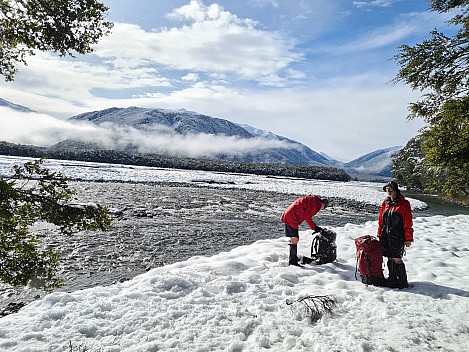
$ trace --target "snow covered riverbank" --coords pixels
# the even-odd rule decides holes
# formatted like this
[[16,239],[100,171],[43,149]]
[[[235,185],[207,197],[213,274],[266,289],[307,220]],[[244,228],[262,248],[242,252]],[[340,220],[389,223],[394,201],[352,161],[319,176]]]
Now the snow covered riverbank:
[[[355,278],[355,255],[354,238],[367,234],[375,235],[376,221],[330,227],[337,232],[338,262],[319,266],[311,265],[304,268],[287,266],[287,239],[279,232],[270,233],[268,238],[210,256],[194,256],[186,260],[153,269],[126,282],[80,290],[71,293],[55,292],[31,303],[18,312],[0,319],[0,350],[20,352],[33,351],[63,351],[68,349],[112,352],[123,351],[284,351],[290,350],[307,351],[466,351],[469,345],[469,326],[466,319],[469,309],[469,275],[467,271],[469,248],[468,215],[415,217],[415,243],[407,252],[405,259],[412,288],[401,290],[365,286]],[[384,196],[381,184],[357,182],[339,183],[322,181],[144,168],[129,166],[52,162],[48,165],[75,179],[146,182],[209,183],[211,187],[273,191],[286,194],[316,194],[353,200],[379,206]],[[312,323],[304,303],[286,304],[286,300],[297,300],[310,295],[333,295],[338,303],[332,314]],[[312,238],[310,230],[300,232],[299,255],[308,255]],[[5,176],[13,163],[22,162],[24,158],[0,157],[0,173]],[[413,209],[425,208],[425,203],[410,199]],[[243,216],[255,213],[256,209],[248,208]],[[171,215],[176,218],[181,210],[175,209]],[[268,210],[277,213],[281,208]]]
[[[122,165],[56,160],[49,160],[45,163],[46,167],[59,172],[73,179],[92,181],[154,182],[195,183],[199,184],[208,183],[214,187],[218,187],[270,191],[288,194],[314,194],[327,197],[343,198],[374,205],[380,205],[383,200],[382,184],[369,182],[359,182],[355,181],[345,182],[316,180],[276,177],[242,174],[221,173],[193,170],[186,170],[166,169],[128,165]],[[12,165],[33,159],[18,157],[0,156],[0,176],[10,175]],[[408,198],[413,209],[425,209],[428,205],[416,199]]]
[[[467,351],[469,344],[469,325],[467,319],[469,311],[469,239],[467,227],[469,215],[446,217],[438,216],[415,219],[415,243],[407,252],[405,259],[412,288],[402,290],[365,286],[355,278],[355,252],[353,239],[364,234],[375,234],[376,222],[334,228],[338,235],[338,263],[300,268],[287,266],[287,240],[283,237],[260,241],[209,257],[194,257],[186,261],[154,269],[127,282],[105,287],[97,287],[70,293],[53,293],[0,320],[0,349],[6,351],[64,351],[68,345],[99,351],[262,351],[268,349],[272,351]],[[311,324],[305,305],[299,302],[290,306],[286,304],[286,299],[298,299],[310,295],[333,295],[338,303],[332,315]],[[301,231],[300,254],[307,254],[311,243],[310,231]]]

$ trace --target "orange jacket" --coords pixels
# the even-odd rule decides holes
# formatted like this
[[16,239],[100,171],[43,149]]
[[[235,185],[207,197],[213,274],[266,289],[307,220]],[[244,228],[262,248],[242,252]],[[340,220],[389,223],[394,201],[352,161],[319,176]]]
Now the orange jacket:
[[321,201],[319,197],[314,195],[310,196],[304,196],[299,198],[292,203],[285,211],[280,218],[281,221],[295,229],[298,229],[300,225],[305,220],[311,229],[311,230],[315,230],[317,226],[311,218],[321,210]]
[[386,230],[386,224],[395,228],[393,229],[404,236],[404,241],[413,241],[413,223],[410,203],[405,198],[402,194],[399,194],[397,201],[391,203],[389,199],[387,199],[383,202],[380,210],[378,222],[379,223],[378,232],[378,237],[381,236],[382,232]]

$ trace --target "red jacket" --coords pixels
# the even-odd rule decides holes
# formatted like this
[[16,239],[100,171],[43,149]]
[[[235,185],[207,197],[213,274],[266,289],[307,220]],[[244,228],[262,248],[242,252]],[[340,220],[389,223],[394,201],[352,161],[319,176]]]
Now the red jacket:
[[306,221],[311,229],[311,230],[315,230],[316,226],[312,219],[313,216],[318,213],[321,209],[321,201],[319,197],[313,195],[311,196],[304,196],[294,201],[285,211],[280,218],[281,221],[295,229],[298,229],[300,225],[303,221]]
[[385,218],[391,217],[392,223],[400,228],[396,229],[399,233],[403,233],[404,241],[413,241],[413,223],[410,203],[405,198],[402,194],[400,194],[396,203],[394,204],[390,203],[388,198],[383,202],[381,207],[378,221],[379,225],[378,230],[378,238],[385,229],[385,224],[383,218],[385,214]]

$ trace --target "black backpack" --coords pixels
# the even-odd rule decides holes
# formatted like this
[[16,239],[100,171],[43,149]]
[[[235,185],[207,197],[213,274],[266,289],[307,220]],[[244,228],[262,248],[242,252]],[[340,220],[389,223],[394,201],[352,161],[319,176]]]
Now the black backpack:
[[311,260],[310,262],[314,261],[318,264],[322,264],[329,263],[333,262],[337,260],[337,251],[336,238],[337,234],[331,230],[323,229],[320,233],[315,236],[312,242],[311,251]]

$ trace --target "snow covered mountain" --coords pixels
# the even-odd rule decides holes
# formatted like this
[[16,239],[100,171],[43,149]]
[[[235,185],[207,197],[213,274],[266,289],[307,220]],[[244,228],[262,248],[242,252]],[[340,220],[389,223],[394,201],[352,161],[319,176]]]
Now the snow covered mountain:
[[258,130],[249,126],[242,126],[229,121],[185,110],[186,109],[172,110],[152,108],[128,107],[130,108],[112,108],[104,110],[85,113],[71,117],[69,121],[86,121],[105,126],[112,123],[121,126],[132,127],[139,130],[150,131],[155,134],[174,133],[182,135],[201,135],[199,134],[235,137],[240,140],[256,140],[259,147],[255,149],[251,148],[240,154],[230,153],[225,150],[213,156],[218,159],[234,161],[255,162],[274,162],[292,164],[308,164],[326,166],[332,166],[331,162],[318,153],[304,145],[293,140],[267,132]]
[[[360,179],[378,179],[382,177],[391,177],[392,165],[391,156],[402,148],[402,146],[395,146],[389,148],[377,150],[362,156],[347,163],[343,163],[322,152],[318,154],[324,164],[344,169],[349,173]],[[244,128],[252,134],[271,139],[289,139],[274,134],[268,131],[258,129],[248,125],[240,124],[240,126]]]
[[392,167],[392,163],[391,159],[392,155],[402,149],[402,146],[396,146],[378,150],[362,156],[349,162],[344,164],[343,167],[345,169],[351,174],[355,174],[359,177],[367,174],[371,175],[387,177],[391,176]]
[[308,147],[296,141],[289,139],[285,137],[274,134],[271,132],[263,130],[244,124],[238,124],[243,128],[249,132],[253,135],[265,138],[271,140],[286,141],[296,146],[296,152],[304,156],[305,158],[313,160],[321,164],[326,165],[334,165],[337,161],[333,159],[329,159],[325,157],[320,153],[314,151]]
[[211,134],[222,134],[228,136],[238,136],[244,138],[250,138],[252,135],[239,126],[226,120],[211,117],[182,109],[173,110],[154,108],[143,108],[139,107],[119,108],[113,108],[85,113],[71,117],[69,120],[74,121],[89,121],[100,125],[106,123],[116,124],[122,126],[130,126],[142,130],[150,130],[155,128],[160,132],[164,131],[157,128],[161,126],[166,126],[174,132],[182,134],[198,134],[202,133]]
[[23,112],[34,112],[34,111],[26,107],[16,104],[14,104],[1,98],[0,99],[0,108],[1,106],[6,107],[15,110]]
[[[334,167],[344,169],[353,177],[360,179],[376,180],[391,177],[392,164],[391,155],[403,147],[398,146],[377,150],[367,154],[347,163],[340,162],[324,153],[319,153],[296,141],[247,125],[236,124],[226,120],[212,117],[183,109],[173,110],[135,107],[119,108],[113,108],[85,113],[71,117],[68,121],[75,122],[90,122],[107,130],[114,126],[142,131],[155,138],[166,135],[181,136],[187,140],[201,135],[230,137],[237,144],[243,144],[246,140],[256,147],[247,148],[234,154],[227,152],[226,148],[211,156],[221,160],[255,162],[270,162],[292,164],[305,164]],[[61,149],[83,149],[84,144],[87,149],[99,148],[97,141],[72,140],[69,136],[57,145]],[[24,112],[35,112],[29,108],[15,104],[0,98],[0,106]],[[138,150],[138,145],[134,142],[124,146],[124,150],[129,151]],[[173,144],[177,144],[181,140],[174,139]],[[119,149],[124,145],[120,142]]]

